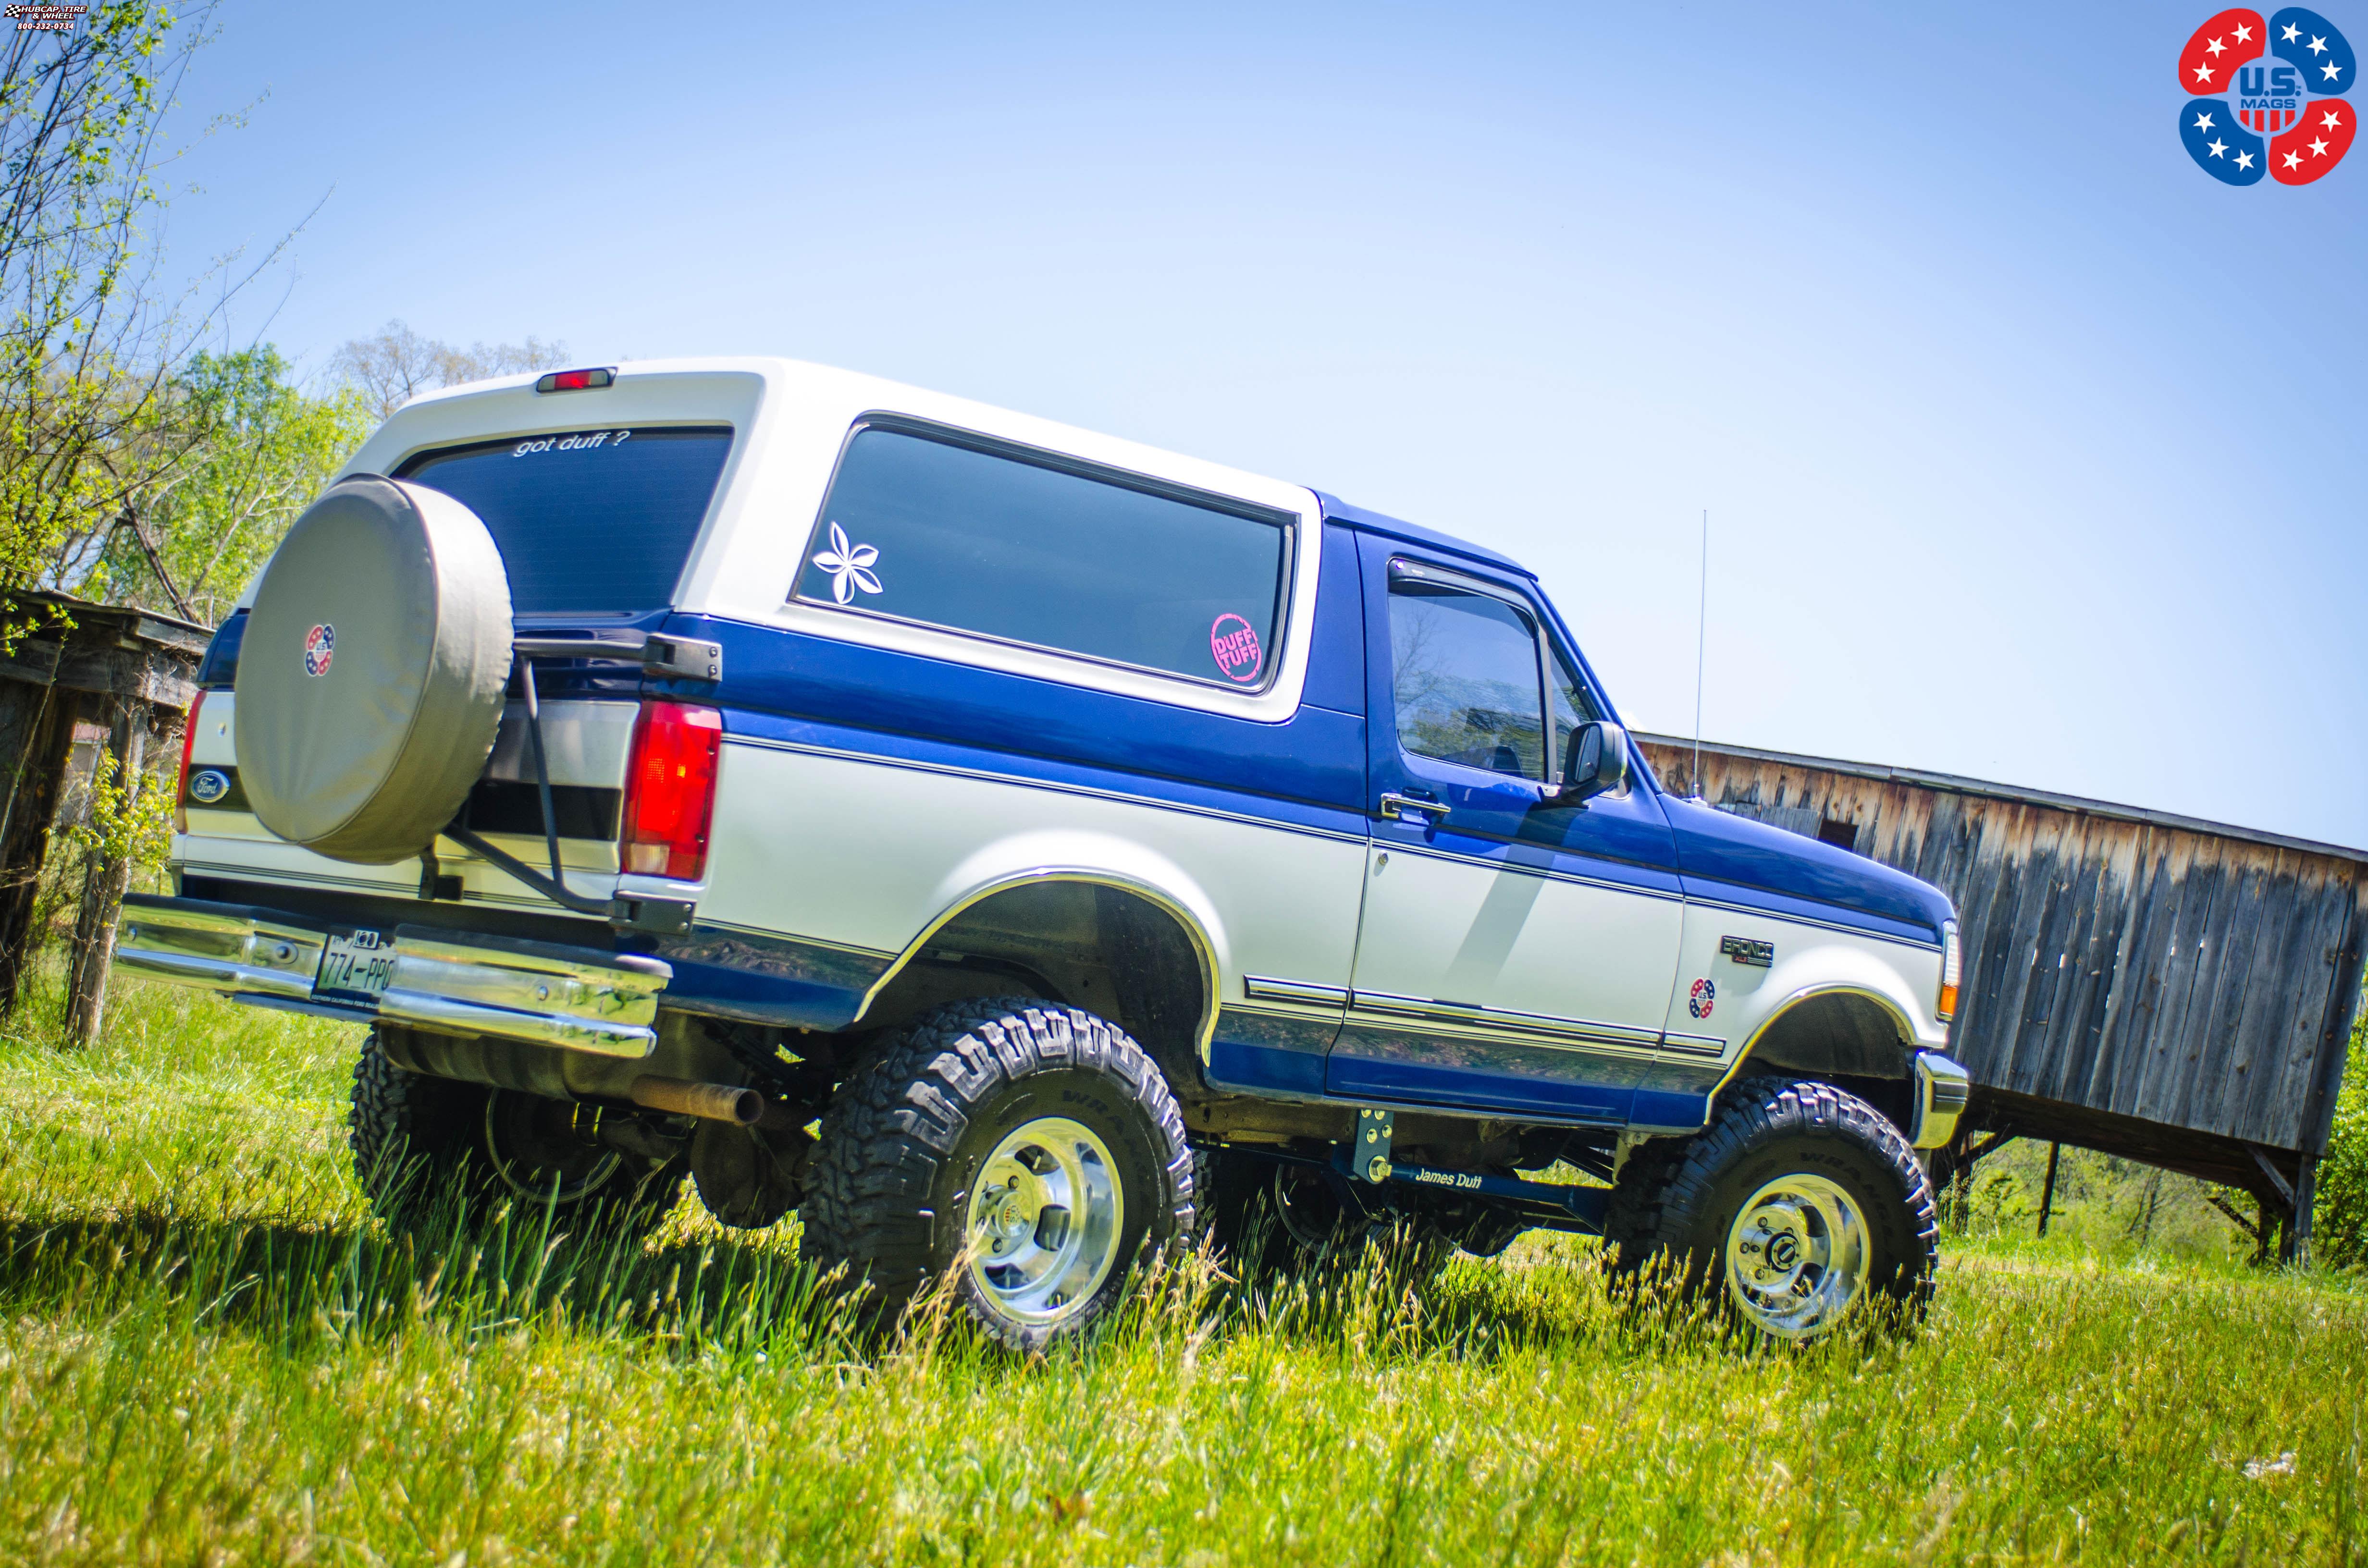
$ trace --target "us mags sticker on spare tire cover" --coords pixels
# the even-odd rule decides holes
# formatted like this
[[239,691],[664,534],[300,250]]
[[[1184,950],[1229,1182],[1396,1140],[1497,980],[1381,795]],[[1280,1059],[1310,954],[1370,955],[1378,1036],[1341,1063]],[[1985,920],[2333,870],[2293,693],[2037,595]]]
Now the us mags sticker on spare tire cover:
[[1211,646],[1213,659],[1226,677],[1241,684],[1256,680],[1263,661],[1263,651],[1255,629],[1240,615],[1228,612],[1218,617],[1211,628]]
[[303,666],[307,676],[324,676],[331,665],[335,642],[335,630],[333,625],[323,623],[312,627],[306,637],[303,651]]

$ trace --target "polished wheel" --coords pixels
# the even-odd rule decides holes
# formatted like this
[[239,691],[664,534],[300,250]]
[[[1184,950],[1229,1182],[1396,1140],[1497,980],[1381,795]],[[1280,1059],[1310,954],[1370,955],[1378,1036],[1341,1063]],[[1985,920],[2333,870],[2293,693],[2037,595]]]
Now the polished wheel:
[[1339,1235],[1347,1210],[1319,1172],[1277,1164],[1274,1170],[1270,1198],[1275,1219],[1287,1235],[1303,1248],[1312,1251],[1323,1248]]
[[622,1169],[623,1157],[591,1142],[577,1130],[578,1119],[589,1119],[593,1112],[574,1103],[496,1089],[485,1096],[485,1148],[496,1174],[515,1193],[538,1201],[554,1200],[564,1206],[602,1189]]
[[997,1311],[1030,1325],[1058,1323],[1091,1299],[1117,1261],[1125,1204],[1110,1149],[1096,1132],[1075,1119],[1048,1116],[1025,1122],[1002,1139],[983,1163],[967,1208],[970,1273]]
[[1764,1184],[1744,1202],[1728,1233],[1725,1256],[1729,1293],[1738,1308],[1759,1329],[1784,1340],[1805,1340],[1823,1333],[1848,1313],[1866,1290],[1871,1244],[1868,1222],[1856,1199],[1839,1185],[1820,1176],[1787,1175]]

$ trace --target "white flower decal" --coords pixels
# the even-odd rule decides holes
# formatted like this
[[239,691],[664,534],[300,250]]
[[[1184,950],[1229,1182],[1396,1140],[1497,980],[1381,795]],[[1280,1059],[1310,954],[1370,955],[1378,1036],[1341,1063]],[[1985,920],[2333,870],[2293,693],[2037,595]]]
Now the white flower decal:
[[832,548],[814,556],[811,563],[831,574],[834,598],[842,605],[849,603],[857,587],[873,595],[883,592],[882,585],[877,575],[869,569],[879,560],[879,551],[869,545],[851,545],[842,527],[834,521],[829,526]]

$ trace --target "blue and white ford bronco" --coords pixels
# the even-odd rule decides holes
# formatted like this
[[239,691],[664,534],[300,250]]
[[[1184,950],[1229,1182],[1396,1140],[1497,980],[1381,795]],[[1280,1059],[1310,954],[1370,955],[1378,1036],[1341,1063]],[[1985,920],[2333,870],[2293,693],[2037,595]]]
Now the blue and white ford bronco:
[[174,896],[127,900],[117,964],[251,1003],[367,1023],[349,1123],[360,1178],[391,1221],[423,1189],[559,1204],[582,1226],[646,1224],[689,1180],[723,1223],[762,1227],[797,1210],[806,1255],[891,1310],[935,1278],[1005,1343],[1039,1347],[1106,1314],[1140,1261],[1201,1240],[1265,1269],[1386,1222],[1429,1251],[1493,1255],[1531,1226],[1600,1234],[1619,1273],[1655,1266],[1756,1334],[1807,1340],[1887,1302],[1913,1315],[1932,1288],[1937,1226],[1921,1151],[1951,1138],[1968,1085],[1943,1048],[1959,982],[1952,909],[1940,891],[1854,855],[1681,800],[1656,778],[1537,580],[1504,555],[1288,483],[862,375],[777,359],[698,359],[565,371],[427,393],[393,415],[297,525],[211,644],[185,746]]

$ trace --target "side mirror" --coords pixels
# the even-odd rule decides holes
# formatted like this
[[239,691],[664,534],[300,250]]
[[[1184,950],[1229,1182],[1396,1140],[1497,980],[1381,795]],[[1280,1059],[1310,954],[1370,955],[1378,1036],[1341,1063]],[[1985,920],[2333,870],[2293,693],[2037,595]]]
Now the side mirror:
[[1629,765],[1627,736],[1622,726],[1607,722],[1588,722],[1572,731],[1564,760],[1561,787],[1545,797],[1543,803],[1554,806],[1578,805],[1596,796],[1621,790],[1627,782]]

